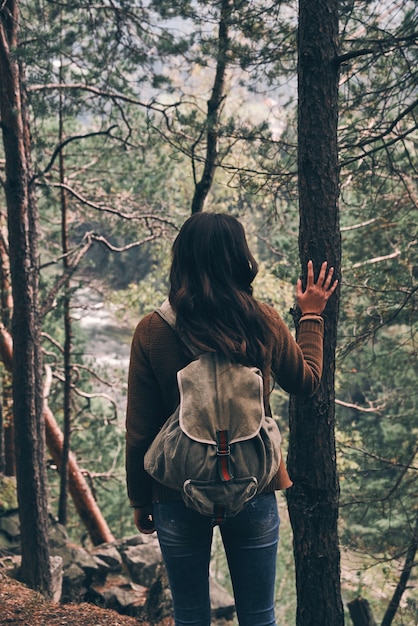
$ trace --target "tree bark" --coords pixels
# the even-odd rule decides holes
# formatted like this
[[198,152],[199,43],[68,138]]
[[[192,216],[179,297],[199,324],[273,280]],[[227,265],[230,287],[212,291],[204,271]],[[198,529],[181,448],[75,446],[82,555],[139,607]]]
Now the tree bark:
[[[317,393],[310,399],[291,398],[290,411],[289,470],[295,485],[288,491],[288,503],[294,538],[297,597],[296,626],[338,626],[344,624],[344,618],[340,587],[340,558],[337,528],[339,489],[336,467],[334,397],[335,352],[338,314],[338,292],[330,300],[325,312],[324,363],[322,382]],[[298,166],[300,215],[299,248],[303,280],[306,280],[306,262],[311,259],[317,272],[325,259],[336,269],[335,277],[339,277],[341,252],[338,203],[338,162],[337,139],[338,104],[338,13],[336,0],[299,0],[298,76]],[[300,312],[295,311],[296,322]]]
[[29,186],[31,175],[28,140],[29,136],[28,118],[23,95],[20,68],[13,54],[17,44],[19,9],[17,0],[5,0],[0,8],[0,75],[2,90],[0,111],[5,159],[5,191],[8,214],[8,227],[10,247],[10,267],[14,305],[12,323],[13,349],[13,404],[15,440],[17,489],[21,530],[21,551],[22,555],[20,578],[31,587],[50,597],[52,586],[49,557],[48,534],[47,484],[45,467],[44,428],[42,409],[42,388],[39,321],[37,306],[38,291],[37,242],[37,213],[33,195]]
[[[64,331],[65,335],[63,356],[64,360],[64,389],[63,412],[63,437],[60,474],[60,487],[58,519],[61,524],[67,525],[67,504],[68,500],[67,493],[71,431],[71,384],[72,368],[71,363],[72,341],[71,299],[68,281],[65,285],[65,290],[63,303],[64,313]],[[64,275],[68,275],[70,267],[67,254],[69,250],[68,233],[68,200],[67,193],[64,188],[65,180],[65,168],[64,149],[61,149],[59,156],[60,182],[62,186],[60,191],[61,205],[61,235]],[[60,91],[59,99],[60,103],[59,110],[59,144],[62,145],[64,141],[63,102],[63,96]],[[60,82],[62,82],[62,63],[60,69]]]

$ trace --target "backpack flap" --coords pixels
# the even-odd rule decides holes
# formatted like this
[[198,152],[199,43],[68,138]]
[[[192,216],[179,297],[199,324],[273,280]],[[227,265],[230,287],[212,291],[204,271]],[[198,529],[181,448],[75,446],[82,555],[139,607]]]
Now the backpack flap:
[[203,443],[216,445],[218,432],[227,428],[229,435],[229,443],[231,444],[254,437],[259,431],[265,418],[263,396],[263,381],[259,370],[235,363],[216,353],[203,353],[177,374],[180,396],[180,413],[179,417],[180,427],[191,439]]

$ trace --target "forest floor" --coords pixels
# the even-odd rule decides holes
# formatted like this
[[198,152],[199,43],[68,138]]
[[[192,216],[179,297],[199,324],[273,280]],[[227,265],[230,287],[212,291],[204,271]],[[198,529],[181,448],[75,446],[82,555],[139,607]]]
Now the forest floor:
[[[145,622],[140,622],[135,618],[121,615],[112,610],[103,609],[89,603],[73,604],[58,604],[47,601],[43,596],[6,575],[0,573],[0,626],[111,626],[150,626]],[[174,622],[170,617],[156,626],[173,626]]]

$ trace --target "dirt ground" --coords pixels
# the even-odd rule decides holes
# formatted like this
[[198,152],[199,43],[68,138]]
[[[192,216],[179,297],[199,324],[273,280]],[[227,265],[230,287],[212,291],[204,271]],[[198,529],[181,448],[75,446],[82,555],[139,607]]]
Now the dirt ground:
[[[0,572],[0,626],[121,626],[151,626],[147,623],[139,621],[132,617],[123,616],[112,610],[103,609],[87,603],[61,605],[48,602],[39,594]],[[155,626],[173,626],[173,620],[168,619]]]

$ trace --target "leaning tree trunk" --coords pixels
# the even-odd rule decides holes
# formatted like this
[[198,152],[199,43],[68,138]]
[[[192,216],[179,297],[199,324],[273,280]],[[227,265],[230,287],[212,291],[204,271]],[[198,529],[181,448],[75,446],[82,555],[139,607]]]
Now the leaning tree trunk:
[[[288,503],[294,538],[297,597],[297,626],[341,626],[344,622],[340,585],[340,558],[337,528],[339,489],[337,474],[334,432],[334,377],[338,306],[338,293],[330,299],[325,314],[324,367],[320,390],[309,400],[292,397],[290,410],[289,470],[295,485],[288,491]],[[298,84],[299,103],[298,116],[298,161],[300,216],[299,244],[303,278],[306,279],[306,262],[311,259],[317,271],[324,259],[336,268],[336,278],[340,271],[340,240],[338,202],[337,106],[338,90],[338,71],[337,48],[338,26],[337,0],[299,0]]]
[[38,280],[36,228],[37,224],[36,204],[30,188],[31,170],[29,156],[29,131],[25,102],[22,96],[20,70],[14,54],[17,43],[17,31],[19,12],[17,1],[7,0],[0,7],[0,75],[2,95],[0,103],[0,110],[5,159],[5,189],[8,217],[8,226],[10,250],[10,266],[14,304],[12,331],[14,345],[13,356],[13,403],[15,438],[17,488],[21,529],[21,546],[22,556],[20,577],[26,584],[51,596],[51,576],[47,535],[48,521],[43,412],[39,321],[37,308]]

